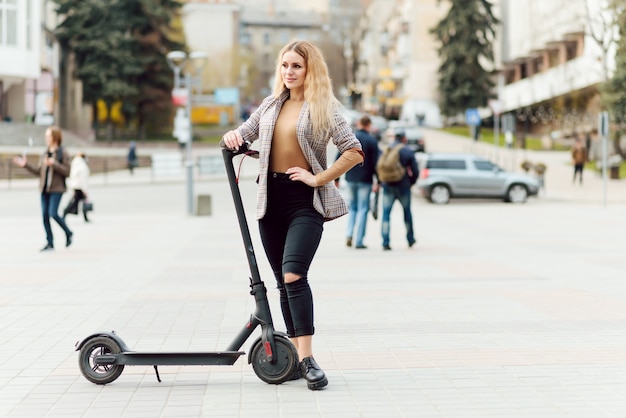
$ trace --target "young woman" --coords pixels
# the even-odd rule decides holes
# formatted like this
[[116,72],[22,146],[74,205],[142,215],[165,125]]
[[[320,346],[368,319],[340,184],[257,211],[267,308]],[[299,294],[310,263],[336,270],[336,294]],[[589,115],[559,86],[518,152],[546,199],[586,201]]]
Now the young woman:
[[89,222],[87,211],[85,208],[85,202],[87,202],[88,181],[90,174],[90,169],[87,163],[85,154],[82,152],[78,152],[72,160],[70,168],[70,174],[67,180],[67,184],[74,192],[71,200],[63,212],[63,220],[68,213],[77,214],[79,205],[82,200],[83,203],[83,215],[85,222]]
[[[282,48],[278,56],[273,94],[265,99],[256,111],[237,129],[227,132],[223,137],[224,145],[230,149],[238,149],[243,142],[259,140],[260,168],[257,210],[261,239],[270,264],[277,281],[282,312],[288,334],[299,354],[301,376],[305,378],[309,389],[316,390],[328,385],[327,377],[312,356],[312,337],[314,333],[313,300],[308,278],[308,271],[321,239],[324,222],[346,214],[348,209],[333,181],[357,164],[362,163],[363,157],[361,146],[343,116],[338,112],[340,104],[334,96],[327,67],[320,50],[312,43],[305,41],[293,41]],[[327,145],[331,138],[342,156],[327,168]]]
[[41,207],[47,243],[40,251],[48,251],[54,249],[53,237],[50,220],[51,217],[56,221],[66,234],[66,247],[70,246],[72,242],[73,233],[67,226],[62,217],[58,215],[58,210],[62,195],[66,190],[65,178],[69,175],[70,170],[69,161],[69,155],[65,149],[61,147],[62,140],[62,136],[60,128],[53,126],[47,129],[45,133],[45,139],[47,148],[40,158],[37,166],[33,166],[27,163],[27,156],[17,156],[13,158],[14,163],[20,167],[25,168],[40,179],[39,188],[41,195]]

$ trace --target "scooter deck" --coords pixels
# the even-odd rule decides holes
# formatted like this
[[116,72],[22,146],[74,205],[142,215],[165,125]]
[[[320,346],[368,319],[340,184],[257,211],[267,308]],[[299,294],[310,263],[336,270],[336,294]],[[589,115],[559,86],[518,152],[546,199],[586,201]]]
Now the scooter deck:
[[[241,355],[245,355],[245,352],[233,351],[223,351],[221,352],[125,352],[113,355],[116,359],[115,364],[126,365],[233,365]],[[107,363],[103,357],[107,357],[111,355],[98,356],[94,359],[96,363],[100,363],[100,358],[102,358],[102,363]]]

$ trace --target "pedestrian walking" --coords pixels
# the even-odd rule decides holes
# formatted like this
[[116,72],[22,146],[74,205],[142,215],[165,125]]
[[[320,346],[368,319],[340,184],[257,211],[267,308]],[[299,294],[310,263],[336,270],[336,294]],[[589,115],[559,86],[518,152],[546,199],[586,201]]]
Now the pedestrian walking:
[[366,115],[357,120],[356,138],[360,141],[365,157],[363,164],[354,166],[345,175],[345,179],[347,186],[349,211],[347,216],[346,239],[346,246],[351,247],[354,239],[355,249],[364,249],[368,247],[364,244],[368,215],[370,208],[370,194],[373,192],[378,192],[378,182],[376,176],[376,164],[379,154],[378,141],[370,134],[371,124],[371,119]]
[[63,218],[65,221],[67,214],[78,214],[79,206],[82,206],[83,215],[85,222],[91,222],[88,218],[88,205],[86,205],[88,198],[88,181],[90,174],[90,169],[88,165],[86,155],[82,152],[78,152],[72,160],[70,168],[70,173],[67,182],[67,186],[73,190],[73,194],[72,198],[66,207],[63,212]]
[[58,210],[62,196],[66,189],[66,178],[69,174],[70,169],[68,152],[62,146],[62,134],[60,128],[52,126],[46,129],[45,135],[46,149],[35,166],[28,163],[26,155],[13,157],[13,162],[18,166],[24,168],[34,175],[39,177],[39,188],[42,214],[47,243],[40,251],[54,250],[54,242],[50,219],[54,219],[66,234],[66,248],[72,244],[73,233],[66,224],[63,218],[58,214]]
[[[393,143],[389,145],[389,149],[381,156],[377,165],[377,173],[382,185],[383,190],[382,197],[382,221],[381,230],[383,245],[383,250],[391,250],[390,243],[390,217],[392,208],[395,201],[399,201],[403,209],[406,232],[406,239],[410,248],[416,243],[416,239],[414,235],[413,222],[411,207],[411,188],[417,180],[419,172],[416,160],[413,151],[405,145],[407,141],[406,136],[404,132],[400,132],[395,135],[395,139]],[[395,162],[390,161],[389,166],[396,166],[389,171],[400,171],[399,177],[387,177],[391,174],[383,171],[382,163],[386,157],[386,152],[397,156],[389,158],[398,158]]]
[[[288,335],[297,350],[300,361],[300,370],[293,378],[304,377],[310,390],[320,389],[328,385],[328,379],[313,357],[312,340],[314,333],[313,299],[308,276],[309,268],[320,243],[324,223],[348,213],[347,207],[333,181],[363,160],[362,146],[339,111],[340,104],[333,94],[328,69],[321,52],[316,45],[307,41],[292,41],[282,48],[277,58],[273,91],[241,126],[224,134],[223,142],[228,149],[237,149],[245,142],[259,140],[260,171],[258,180],[259,186],[256,215],[264,248],[275,277],[280,295],[280,304]],[[342,156],[327,168],[327,144],[331,138]]]
[[579,180],[579,184],[583,185],[582,184],[583,180],[583,175],[584,165],[587,161],[587,149],[583,143],[582,139],[580,137],[576,137],[575,143],[571,149],[572,161],[574,168],[573,183],[575,183],[578,175]]
[[134,170],[138,165],[138,161],[136,149],[136,143],[135,141],[131,141],[129,145],[129,149],[127,157],[128,167],[131,174],[131,175],[134,174]]

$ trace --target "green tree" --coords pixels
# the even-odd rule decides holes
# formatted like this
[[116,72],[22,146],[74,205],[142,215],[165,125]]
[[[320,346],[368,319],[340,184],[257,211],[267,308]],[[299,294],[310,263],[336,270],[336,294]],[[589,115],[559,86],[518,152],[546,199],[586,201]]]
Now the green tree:
[[486,106],[489,98],[493,97],[492,89],[494,85],[490,72],[484,68],[486,64],[493,62],[493,41],[495,34],[495,27],[500,21],[492,14],[492,4],[487,0],[448,0],[450,4],[448,14],[430,31],[440,43],[438,51],[441,62],[439,69],[439,89],[442,114],[446,116],[456,116],[467,108],[482,107]]
[[142,68],[134,58],[133,51],[137,49],[136,42],[124,26],[124,20],[119,8],[114,6],[115,1],[103,0],[56,0],[58,5],[57,13],[65,18],[55,31],[63,49],[74,54],[77,67],[75,77],[81,80],[83,88],[83,101],[92,105],[94,112],[94,124],[98,122],[97,103],[100,98],[106,103],[109,117],[106,136],[111,140],[113,133],[113,125],[110,119],[111,107],[118,100],[123,100],[138,94],[138,90],[133,81],[141,72]]
[[181,49],[183,43],[172,40],[176,36],[168,29],[172,19],[176,17],[181,4],[175,0],[53,0],[58,4],[57,13],[64,18],[55,31],[64,50],[70,51],[75,55],[77,67],[75,76],[83,82],[83,102],[91,104],[94,110],[94,124],[98,122],[97,101],[102,99],[108,108],[107,139],[113,139],[114,127],[110,118],[112,105],[118,101],[123,104],[122,109],[127,121],[136,121],[140,138],[144,138],[146,113],[161,113],[155,120],[168,120],[171,113],[170,95],[173,77],[164,57],[171,48]]
[[180,50],[185,48],[185,41],[178,12],[182,4],[176,0],[127,0],[123,3],[130,30],[139,44],[135,55],[141,63],[143,70],[136,80],[136,85],[139,90],[139,94],[134,101],[126,103],[123,108],[128,120],[133,116],[138,130],[137,135],[140,139],[145,138],[147,124],[154,125],[165,122],[169,124],[172,110],[171,93],[173,81],[173,74],[166,61],[166,53],[173,50]]
[[[612,124],[615,128],[613,133],[614,135],[613,139],[616,151],[620,154],[622,158],[626,158],[626,150],[622,150],[620,146],[620,140],[626,131],[626,7],[622,1],[613,1],[609,6],[612,10],[619,33],[619,37],[616,41],[615,68],[614,72],[610,78],[602,84],[601,88],[602,100],[603,104],[609,113]],[[612,27],[607,30],[612,30]]]

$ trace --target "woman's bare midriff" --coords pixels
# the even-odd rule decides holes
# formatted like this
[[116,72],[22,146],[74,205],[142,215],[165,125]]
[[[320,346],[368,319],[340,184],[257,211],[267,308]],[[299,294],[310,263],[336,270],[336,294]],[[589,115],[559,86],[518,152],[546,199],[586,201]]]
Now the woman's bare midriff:
[[283,105],[276,121],[273,134],[270,161],[270,171],[285,173],[289,167],[300,167],[309,170],[311,169],[299,145],[296,133],[297,124],[303,101],[295,102],[291,100],[287,100]]

